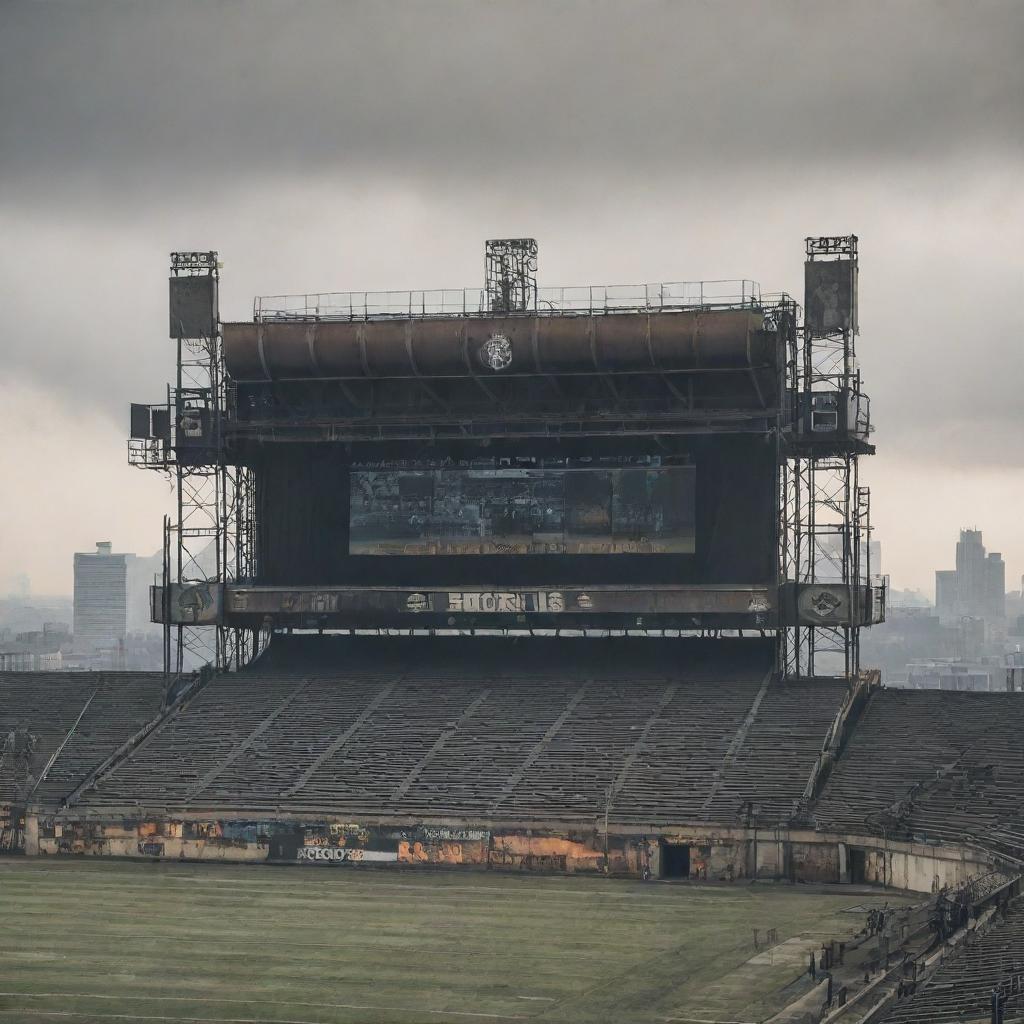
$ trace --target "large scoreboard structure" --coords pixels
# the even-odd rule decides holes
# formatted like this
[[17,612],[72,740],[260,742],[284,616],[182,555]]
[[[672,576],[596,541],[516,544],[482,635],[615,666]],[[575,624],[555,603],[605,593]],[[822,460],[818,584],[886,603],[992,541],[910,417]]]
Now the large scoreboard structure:
[[244,664],[275,632],[302,630],[548,630],[712,633],[750,631],[778,636],[781,671],[807,676],[825,651],[842,656],[837,671],[857,671],[857,631],[884,613],[884,582],[870,572],[868,492],[858,484],[857,458],[872,451],[869,416],[855,357],[857,256],[855,237],[808,239],[805,312],[786,294],[765,295],[749,280],[574,288],[537,287],[537,243],[529,238],[487,242],[483,289],[259,297],[251,321],[221,323],[218,308],[220,265],[215,252],[174,253],[170,264],[170,333],[178,348],[177,378],[161,404],[133,406],[130,460],[175,475],[178,513],[166,520],[164,577],[152,592],[153,618],[165,625],[167,669],[180,670],[190,654],[225,668]]

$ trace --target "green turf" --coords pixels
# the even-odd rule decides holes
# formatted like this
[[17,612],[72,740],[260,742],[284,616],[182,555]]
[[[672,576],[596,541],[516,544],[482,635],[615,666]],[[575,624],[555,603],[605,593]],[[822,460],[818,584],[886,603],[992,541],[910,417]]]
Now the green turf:
[[[529,1020],[566,1022],[653,1021],[682,1018],[716,1021],[758,1021],[799,993],[805,953],[796,936],[809,942],[852,933],[864,920],[846,907],[880,905],[887,898],[761,885],[725,887],[487,873],[142,863],[92,860],[9,859],[0,862],[0,1022],[181,1020],[209,1022],[250,1021],[307,1024]],[[777,928],[779,947],[759,957],[753,946],[753,928]]]

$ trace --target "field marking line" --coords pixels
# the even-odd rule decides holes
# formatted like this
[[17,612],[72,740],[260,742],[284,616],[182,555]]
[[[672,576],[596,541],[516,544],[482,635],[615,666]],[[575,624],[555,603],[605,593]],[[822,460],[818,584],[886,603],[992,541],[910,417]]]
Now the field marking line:
[[[147,1001],[157,1001],[242,1004],[261,1002],[267,1005],[290,1005],[316,1008],[393,1011],[406,1013],[440,1015],[503,1020],[520,1020],[529,1019],[521,1015],[510,1015],[477,1011],[441,1010],[370,1004],[324,1003],[284,1000],[265,1000],[255,996],[251,999],[236,999],[225,997],[146,996]],[[227,1024],[316,1024],[312,1022],[244,1018],[170,1017],[157,1015],[147,1016],[136,1016],[117,1014],[100,1015],[73,1011],[54,1011],[30,1010],[38,1014],[81,1016],[103,1016],[112,1019],[134,1019],[208,1021],[223,1021]],[[0,998],[77,998],[113,1001],[129,1001],[135,997],[128,995],[124,996],[73,992],[14,992],[0,991]],[[15,1010],[0,1009],[0,1013],[25,1012],[23,1008]]]

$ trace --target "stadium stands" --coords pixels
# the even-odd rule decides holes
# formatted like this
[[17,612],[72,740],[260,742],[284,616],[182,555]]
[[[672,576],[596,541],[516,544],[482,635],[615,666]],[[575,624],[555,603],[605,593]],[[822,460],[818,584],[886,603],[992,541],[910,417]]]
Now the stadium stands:
[[774,684],[759,707],[743,742],[725,764],[719,786],[705,810],[708,817],[718,821],[748,800],[756,803],[754,820],[770,823],[784,822],[790,818],[808,780],[809,773],[848,690],[846,682],[838,679],[819,678],[791,680]]
[[747,802],[771,824],[786,820],[801,796],[825,735],[847,691],[837,683],[781,684],[771,673],[771,647],[760,641],[718,641],[713,661],[699,641],[565,638],[503,638],[355,637],[277,639],[265,657],[244,673],[215,678],[123,760],[104,773],[81,799],[88,805],[331,812],[423,818],[453,816],[476,819],[589,821],[605,815],[614,823],[738,822]]
[[957,1024],[968,1021],[990,1021],[993,988],[1001,987],[1007,996],[1004,1009],[1006,1022],[1024,1020],[1024,916],[1024,897],[1010,902],[1004,921],[956,949],[930,979],[920,985],[913,994],[899,1001],[884,1019],[885,1024]]
[[0,673],[0,803],[22,802],[30,797],[56,803],[158,712],[163,701],[164,681],[161,673]]
[[817,827],[834,831],[911,836],[956,840],[968,835],[986,843],[1000,841],[1009,847],[1024,848],[1024,747],[1019,740],[1024,728],[1024,693],[1007,693],[882,689],[874,695],[828,781],[814,811]]

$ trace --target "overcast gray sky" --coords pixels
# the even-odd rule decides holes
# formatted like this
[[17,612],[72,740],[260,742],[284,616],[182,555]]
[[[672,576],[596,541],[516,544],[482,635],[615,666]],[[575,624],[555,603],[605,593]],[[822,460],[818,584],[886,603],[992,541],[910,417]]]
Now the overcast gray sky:
[[1024,3],[1014,0],[673,2],[344,3],[145,0],[28,3],[0,1],[0,439],[0,594],[23,572],[38,592],[69,592],[72,552],[108,538],[121,550],[154,551],[171,492],[161,478],[126,467],[127,403],[161,400],[174,355],[166,337],[166,253],[175,248],[218,248],[223,257],[222,316],[247,317],[256,293],[478,285],[485,237],[528,234],[540,239],[540,280],[547,285],[750,277],[769,290],[801,291],[804,235],[855,232],[861,237],[861,361],[872,398],[879,454],[865,465],[885,567],[896,585],[931,589],[933,569],[951,565],[958,527],[976,525],[1007,559],[1009,587],[1024,573],[1024,350],[1018,325],[1024,219]]

